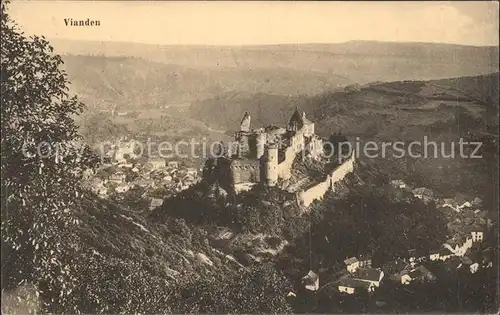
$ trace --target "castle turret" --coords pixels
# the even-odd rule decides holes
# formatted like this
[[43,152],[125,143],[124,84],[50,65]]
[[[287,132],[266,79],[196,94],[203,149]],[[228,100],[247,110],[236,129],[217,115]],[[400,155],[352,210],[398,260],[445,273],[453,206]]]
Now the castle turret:
[[264,165],[265,169],[265,177],[266,185],[270,186],[274,186],[277,184],[278,174],[278,148],[276,144],[269,144],[266,149],[266,153]]
[[242,119],[240,126],[240,131],[248,132],[250,131],[251,123],[251,118],[248,112],[245,112],[245,113]]
[[256,158],[259,159],[265,154],[265,147],[267,139],[267,135],[265,132],[261,132],[256,135]]

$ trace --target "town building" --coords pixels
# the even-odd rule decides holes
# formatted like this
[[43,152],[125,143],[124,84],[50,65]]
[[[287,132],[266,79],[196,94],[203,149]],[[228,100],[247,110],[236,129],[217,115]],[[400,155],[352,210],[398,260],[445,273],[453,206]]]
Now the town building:
[[344,261],[345,264],[348,272],[353,273],[359,268],[359,262],[356,257],[352,257],[345,260]]
[[313,291],[317,291],[319,288],[319,275],[310,270],[307,275],[306,275],[302,278],[302,282],[305,287],[306,290]]
[[152,170],[156,170],[161,169],[166,167],[166,163],[165,159],[161,158],[149,158],[147,162],[147,166]]
[[372,283],[375,287],[379,287],[382,280],[384,276],[384,272],[381,270],[377,268],[358,268],[354,274],[353,273],[352,278]]
[[169,169],[170,168],[173,169],[177,169],[179,167],[179,163],[176,161],[168,161],[167,165]]
[[152,198],[151,200],[149,209],[152,210],[157,209],[155,208],[159,207],[163,205],[163,199],[156,198]]
[[123,183],[119,184],[116,188],[115,186],[115,191],[118,193],[123,193],[131,189],[130,185],[129,185],[125,183]]
[[364,291],[369,293],[374,292],[375,288],[375,286],[373,283],[360,280],[352,278],[342,278],[338,284],[338,288],[339,292],[350,294],[358,293]]
[[440,257],[439,250],[433,250],[429,252],[429,260],[434,261],[439,260]]
[[403,189],[407,188],[407,187],[406,183],[402,180],[392,180],[391,183],[392,186],[396,188]]

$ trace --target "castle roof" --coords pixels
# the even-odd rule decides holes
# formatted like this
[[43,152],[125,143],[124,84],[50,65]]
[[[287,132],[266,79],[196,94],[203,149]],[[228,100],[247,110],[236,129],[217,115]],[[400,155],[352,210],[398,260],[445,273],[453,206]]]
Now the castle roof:
[[305,117],[305,111],[301,114],[299,111],[298,107],[296,107],[289,121],[288,125],[289,129],[299,130],[305,125],[313,123]]

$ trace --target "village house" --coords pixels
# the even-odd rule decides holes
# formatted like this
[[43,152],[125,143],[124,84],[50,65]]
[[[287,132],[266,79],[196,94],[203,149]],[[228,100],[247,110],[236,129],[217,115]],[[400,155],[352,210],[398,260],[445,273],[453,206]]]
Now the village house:
[[143,187],[143,188],[147,187],[151,187],[152,188],[156,187],[155,182],[153,180],[149,179],[139,179],[135,181],[132,183],[136,186]]
[[359,268],[371,268],[372,266],[372,260],[370,256],[366,255],[360,255],[357,259],[359,263]]
[[89,186],[93,188],[98,188],[103,187],[107,180],[104,180],[98,177],[95,177],[90,180]]
[[411,275],[410,277],[409,272],[408,270],[404,270],[400,272],[399,277],[401,284],[406,285],[410,284],[412,280]]
[[149,158],[147,163],[146,163],[150,169],[155,170],[161,169],[166,167],[166,164],[165,159],[161,158]]
[[472,201],[469,200],[472,198],[469,198],[462,194],[459,193],[458,192],[454,198],[447,198],[443,199],[443,202],[442,207],[446,208],[447,207],[452,209],[456,212],[460,212],[465,209],[471,208],[471,207],[480,205],[482,204],[482,200],[481,199],[477,197]]
[[391,183],[392,186],[396,188],[403,189],[407,188],[407,186],[405,182],[401,180],[392,180]]
[[465,257],[460,257],[460,261],[461,261],[463,267],[468,268],[468,271],[472,274],[476,273],[478,271],[479,267],[479,263],[475,262],[470,258],[467,256],[463,256]]
[[472,243],[473,243],[472,239],[468,237],[467,238],[461,237],[458,236],[448,240],[443,244],[443,246],[458,256],[462,256],[472,247]]
[[425,266],[421,265],[414,269],[409,272],[409,276],[411,277],[412,281],[419,281],[423,282],[434,281],[436,278]]
[[179,165],[177,161],[169,161],[167,164],[168,168],[175,169],[176,169],[180,166]]
[[460,210],[454,199],[449,198],[445,198],[444,200],[443,198],[443,202],[441,206],[441,207],[446,208],[450,208],[456,212],[460,212]]
[[353,273],[359,268],[359,262],[356,257],[352,257],[345,260],[344,261],[345,264],[348,272]]
[[416,281],[423,282],[434,281],[436,278],[427,268],[422,265],[421,265],[417,267],[408,272],[405,272],[401,277],[401,283],[407,285],[411,283]]
[[91,168],[88,168],[84,170],[82,174],[82,178],[85,180],[90,180],[95,174],[95,170]]
[[172,176],[177,176],[179,174],[179,170],[177,169],[169,169],[167,170],[168,174],[170,174]]
[[439,258],[441,261],[445,261],[449,259],[455,255],[447,249],[445,248],[444,248],[439,251]]
[[194,177],[192,175],[188,174],[186,174],[182,179],[183,182],[188,183],[194,183],[196,181]]
[[186,171],[187,175],[194,177],[198,176],[197,175],[197,169],[195,168],[187,168]]
[[118,163],[122,162],[126,162],[127,158],[131,158],[135,157],[134,150],[134,146],[136,145],[132,142],[130,142],[125,144],[119,143],[116,147],[116,151],[114,151],[113,157],[114,161],[118,162]]
[[175,187],[175,190],[178,192],[188,189],[191,186],[184,184],[186,183],[178,182]]
[[450,273],[458,272],[456,271],[461,268],[463,264],[460,258],[455,256],[456,257],[452,257],[445,262],[444,265],[446,271]]
[[156,198],[152,198],[150,204],[149,210],[153,210],[163,205],[163,199]]
[[173,179],[174,178],[170,175],[165,175],[162,179],[162,181],[167,182],[171,182]]
[[354,274],[353,273],[352,278],[357,279],[363,281],[369,282],[378,287],[380,286],[380,283],[384,276],[384,272],[382,270],[375,268],[358,268]]
[[408,268],[408,264],[402,259],[396,259],[385,263],[382,267],[384,274],[388,275],[389,279],[397,281],[399,281],[401,277],[401,273],[407,269]]
[[133,168],[133,164],[131,163],[119,163],[117,166],[120,168]]
[[317,291],[319,288],[319,275],[310,270],[307,275],[302,278],[302,282],[306,289],[310,291]]
[[94,190],[98,195],[102,197],[106,197],[108,193],[108,188],[107,188],[103,186],[101,187],[99,187],[95,190]]
[[420,199],[426,204],[434,199],[434,195],[433,191],[429,189],[424,187],[419,187],[421,188],[415,188],[412,192],[415,197]]
[[476,196],[472,202],[472,205],[476,207],[479,207],[483,205],[483,200],[481,198],[477,197]]
[[439,250],[433,250],[429,252],[429,260],[434,261],[439,260],[440,256],[439,254]]
[[109,181],[114,183],[119,184],[125,181],[126,175],[122,172],[114,172],[116,173],[111,174],[109,178]]
[[352,294],[363,291],[366,291],[370,293],[375,291],[375,286],[373,283],[360,280],[352,278],[344,278],[339,282],[338,287],[339,292],[343,293]]
[[476,251],[475,255],[478,257],[475,260],[479,262],[481,268],[491,268],[493,265],[493,258],[496,254],[492,249],[491,247],[479,251]]
[[407,257],[407,261],[414,265],[416,264],[417,257],[417,253],[416,249],[409,249],[408,252]]
[[125,183],[123,183],[119,184],[116,188],[115,186],[115,191],[118,193],[123,193],[131,189],[130,185],[129,185]]
[[473,242],[478,243],[482,242],[484,240],[485,228],[482,226],[478,225],[474,225],[470,227],[469,226],[466,230],[470,233]]

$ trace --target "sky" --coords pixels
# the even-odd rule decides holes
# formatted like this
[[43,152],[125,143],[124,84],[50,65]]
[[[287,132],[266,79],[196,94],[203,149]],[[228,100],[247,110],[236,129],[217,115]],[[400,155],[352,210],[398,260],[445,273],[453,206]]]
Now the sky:
[[[29,1],[13,0],[9,5],[8,12],[26,34],[44,35],[49,38],[81,40],[118,41],[173,45],[241,45],[299,43],[335,43],[357,40],[448,43],[480,46],[499,45],[498,27],[499,23],[498,1],[457,2],[453,1],[341,2],[218,2],[128,1]],[[73,27],[64,25],[64,18],[100,20],[100,27]]]

